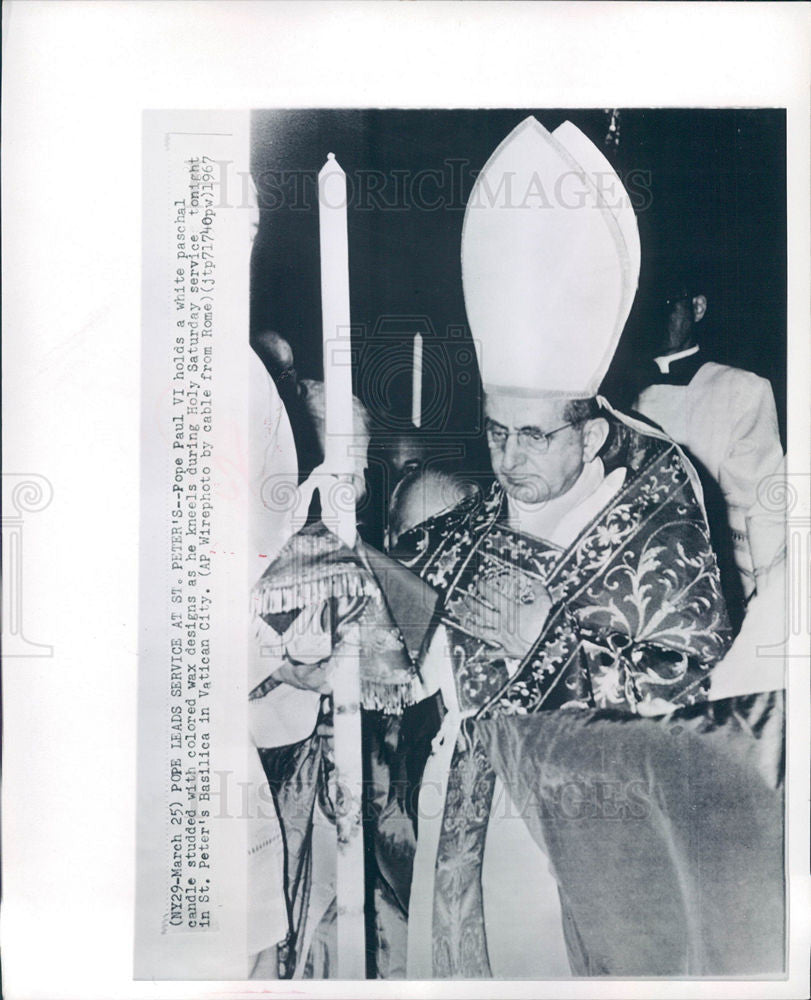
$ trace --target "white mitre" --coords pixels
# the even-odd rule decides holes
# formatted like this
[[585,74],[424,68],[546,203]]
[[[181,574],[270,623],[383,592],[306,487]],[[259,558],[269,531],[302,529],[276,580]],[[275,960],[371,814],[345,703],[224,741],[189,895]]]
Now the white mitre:
[[519,124],[496,149],[477,178],[466,208],[462,239],[462,272],[465,303],[485,391],[585,399],[595,395],[612,359],[634,299],[640,267],[640,247],[636,219],[628,194],[608,161],[583,133],[568,121],[550,134],[532,115]]

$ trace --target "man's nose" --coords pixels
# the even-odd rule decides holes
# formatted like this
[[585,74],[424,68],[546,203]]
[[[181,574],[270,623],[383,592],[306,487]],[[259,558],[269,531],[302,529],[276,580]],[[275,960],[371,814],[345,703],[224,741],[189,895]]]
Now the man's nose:
[[517,466],[523,459],[523,453],[518,443],[517,434],[511,433],[507,438],[504,446],[502,462],[502,470],[508,471]]

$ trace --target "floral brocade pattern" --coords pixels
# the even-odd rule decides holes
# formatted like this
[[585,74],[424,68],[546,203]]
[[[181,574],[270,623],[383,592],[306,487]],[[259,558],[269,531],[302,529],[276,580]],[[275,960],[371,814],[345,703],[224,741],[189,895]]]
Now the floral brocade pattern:
[[[567,705],[636,711],[638,704],[660,698],[681,706],[705,699],[709,670],[724,654],[732,637],[704,513],[679,450],[667,440],[641,432],[611,416],[616,447],[610,465],[627,469],[624,486],[565,551],[547,542],[516,533],[505,526],[505,497],[497,485],[481,500],[468,500],[401,537],[398,558],[440,594],[440,619],[447,628],[460,708],[479,719],[507,715],[526,715]],[[433,921],[433,961],[435,977],[489,977],[481,883],[481,870],[494,778],[472,720],[454,750],[436,864]],[[541,633],[532,641],[510,677],[506,666],[476,634],[466,617],[480,581],[496,578],[499,590],[520,603],[524,586],[534,581],[547,588],[553,604]]]
[[[731,637],[715,556],[711,547],[705,518],[679,450],[669,442],[625,428],[625,445],[629,459],[625,486],[565,552],[546,542],[513,532],[502,523],[505,497],[497,485],[479,504],[467,501],[404,537],[408,548],[401,560],[441,593],[443,619],[450,629],[459,697],[463,708],[479,707],[481,718],[500,711],[514,714],[559,707],[565,703],[634,710],[640,702],[659,697],[678,704],[689,704],[706,697],[708,671],[725,653]],[[458,611],[476,590],[477,582],[488,575],[501,576],[518,595],[523,582],[534,579],[546,586],[554,603],[545,627],[510,680],[498,684],[505,674],[484,643],[472,637]]]
[[[497,712],[524,713],[574,700],[590,707],[634,709],[640,702],[660,698],[678,704],[691,704],[706,697],[709,669],[725,654],[731,636],[716,563],[703,514],[678,452],[672,447],[649,465],[644,475],[632,481],[574,543],[549,576],[548,584],[556,609],[534,647],[509,685],[480,712],[482,718]],[[576,635],[581,664],[579,672],[560,645],[563,634]],[[549,698],[551,665],[568,674],[554,680],[559,693]]]
[[485,978],[491,976],[483,917],[481,867],[488,822],[495,782],[495,775],[480,744],[474,739],[469,746],[461,733],[452,759],[437,860],[433,918],[433,971],[436,978]]
[[556,546],[519,534],[497,521],[502,509],[502,495],[494,491],[478,506],[472,507],[465,502],[448,515],[459,530],[445,534],[446,546],[419,570],[421,576],[442,595],[441,619],[447,628],[459,703],[464,711],[481,708],[499,692],[508,679],[507,665],[488,645],[474,634],[475,623],[468,623],[468,608],[481,598],[480,584],[485,581],[496,586],[502,594],[517,603],[534,582],[546,586],[551,572],[559,561],[561,550]]

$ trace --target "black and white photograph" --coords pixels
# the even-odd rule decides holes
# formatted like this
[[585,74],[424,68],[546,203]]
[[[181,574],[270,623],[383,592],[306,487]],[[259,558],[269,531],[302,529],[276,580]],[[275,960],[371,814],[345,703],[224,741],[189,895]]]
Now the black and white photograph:
[[[287,978],[522,978],[779,975],[784,968],[783,681],[778,646],[785,633],[785,116],[779,110],[629,109],[586,110],[268,111],[252,115],[252,170],[260,213],[251,262],[251,344],[281,398],[295,444],[299,482],[289,538],[252,588],[259,649],[249,699],[252,734],[282,830],[287,935],[258,957],[257,974]],[[261,480],[266,516],[284,516],[272,460]]]
[[207,0],[10,0],[3,5],[2,921],[3,995],[16,1000],[181,1000],[338,998],[799,1000],[808,995],[811,560],[809,12],[805,4]]

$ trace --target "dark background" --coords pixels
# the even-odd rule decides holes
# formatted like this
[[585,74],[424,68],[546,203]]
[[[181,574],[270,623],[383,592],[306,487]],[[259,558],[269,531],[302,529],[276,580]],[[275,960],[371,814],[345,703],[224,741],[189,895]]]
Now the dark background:
[[[459,251],[465,203],[477,172],[501,140],[528,114],[534,114],[549,131],[568,118],[605,152],[630,192],[639,223],[642,257],[639,292],[603,391],[614,404],[627,409],[636,369],[652,352],[652,333],[661,326],[666,270],[673,261],[687,264],[708,300],[708,312],[698,329],[706,358],[746,368],[771,379],[785,444],[786,281],[785,113],[781,110],[621,109],[618,143],[606,143],[611,113],[604,110],[507,110],[308,110],[256,112],[253,116],[252,170],[259,194],[261,215],[252,262],[251,328],[277,330],[290,340],[301,377],[321,378],[321,333],[316,176],[331,150],[347,173],[350,188],[348,217],[353,345],[357,348],[355,391],[369,408],[380,435],[407,428],[410,409],[411,337],[418,328],[426,337],[424,428],[453,443],[474,463],[481,460],[479,386],[462,297]],[[440,182],[424,171],[439,171]],[[416,182],[423,176],[422,197]]]

